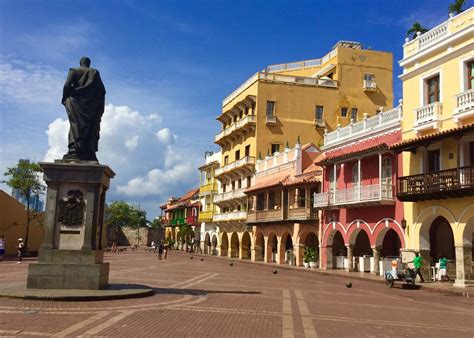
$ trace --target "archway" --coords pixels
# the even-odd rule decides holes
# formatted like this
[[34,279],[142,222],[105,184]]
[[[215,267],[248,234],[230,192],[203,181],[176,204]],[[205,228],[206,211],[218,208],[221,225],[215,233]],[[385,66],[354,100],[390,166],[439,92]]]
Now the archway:
[[370,240],[367,234],[364,230],[360,230],[356,237],[354,246],[353,251],[353,256],[356,257],[360,257],[366,255],[372,255],[372,249],[370,244]]
[[293,241],[290,233],[286,232],[281,236],[281,242],[279,248],[280,248],[280,252],[278,253],[279,259],[279,263],[281,264],[285,263],[290,264],[294,264]]
[[265,246],[264,237],[262,233],[261,232],[257,232],[255,240],[255,260],[258,261],[263,261],[265,256]]
[[313,249],[315,253],[314,262],[315,263],[319,264],[320,250],[318,237],[315,232],[311,231],[305,234],[302,238],[300,238],[299,246],[296,247],[295,254],[297,258],[297,265],[303,265],[304,261],[304,256],[307,249],[309,248]]
[[228,237],[226,232],[225,231],[222,235],[221,244],[221,250],[220,255],[223,256],[227,256],[228,254]]
[[440,216],[433,221],[429,230],[430,252],[430,257],[432,266],[437,262],[443,254],[448,260],[455,261],[455,254],[454,237],[452,229],[450,224],[444,217]]
[[395,230],[391,229],[389,229],[385,234],[383,237],[381,250],[380,255],[381,253],[381,257],[398,257],[400,254],[401,245],[401,241],[398,235]]
[[213,255],[217,255],[217,250],[218,252],[217,248],[218,244],[217,236],[215,235],[213,235],[212,240],[212,249],[211,254]]
[[[341,269],[345,268],[344,267],[344,259],[347,258],[347,248],[345,245],[344,239],[340,231],[336,230],[333,236],[332,240],[332,268]],[[331,245],[331,244],[328,239],[328,245]]]
[[266,262],[276,262],[276,258],[278,245],[276,234],[272,232],[268,236],[267,243],[267,247],[265,248],[266,256]]
[[231,241],[230,254],[232,258],[238,258],[239,256],[239,241],[238,234],[235,232],[233,232],[231,236]]
[[204,254],[210,254],[210,249],[211,245],[209,232],[205,234],[204,247]]
[[242,238],[241,244],[242,256],[241,258],[244,259],[250,259],[251,257],[251,249],[250,251],[251,245],[251,241],[249,233],[247,231],[243,233]]

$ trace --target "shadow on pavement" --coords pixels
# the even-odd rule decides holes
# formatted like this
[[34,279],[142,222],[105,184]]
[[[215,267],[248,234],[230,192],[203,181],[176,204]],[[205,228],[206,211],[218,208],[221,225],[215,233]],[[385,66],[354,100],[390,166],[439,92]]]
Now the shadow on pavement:
[[245,291],[213,290],[209,290],[191,289],[159,288],[153,288],[153,291],[158,294],[186,295],[202,296],[210,294],[241,294],[246,295],[257,294],[261,294],[261,292],[255,291]]

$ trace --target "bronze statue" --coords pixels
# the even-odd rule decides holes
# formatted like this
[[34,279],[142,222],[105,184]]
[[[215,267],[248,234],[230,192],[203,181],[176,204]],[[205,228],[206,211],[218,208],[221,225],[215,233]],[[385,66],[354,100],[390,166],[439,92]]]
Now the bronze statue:
[[80,67],[70,69],[63,91],[62,103],[66,108],[70,124],[68,146],[69,150],[62,158],[66,160],[76,160],[97,161],[96,153],[98,149],[98,144],[101,120],[104,110],[106,92],[98,70],[90,68],[90,60],[87,56],[80,59]]

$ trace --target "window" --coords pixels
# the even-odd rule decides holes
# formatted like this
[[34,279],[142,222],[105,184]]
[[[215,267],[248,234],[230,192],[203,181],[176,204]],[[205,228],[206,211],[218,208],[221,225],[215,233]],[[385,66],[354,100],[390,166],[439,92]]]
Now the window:
[[265,206],[265,195],[262,193],[257,195],[257,211],[261,211],[264,210]]
[[268,204],[268,210],[273,210],[275,206],[275,194],[272,190],[270,193],[269,191],[268,199],[269,197]]
[[381,171],[382,175],[381,179],[382,187],[382,196],[388,198],[392,198],[393,194],[392,189],[392,162],[390,157],[386,157],[382,159],[382,169]]
[[247,187],[250,187],[251,185],[251,176],[248,176],[247,179]]
[[267,101],[267,106],[266,115],[269,116],[274,116],[275,102],[273,101]]
[[315,111],[315,118],[317,121],[321,121],[324,120],[324,107],[322,106],[318,106],[317,104]]
[[275,152],[279,152],[280,146],[279,144],[271,144],[271,153],[274,154]]
[[245,156],[248,157],[250,156],[250,145],[246,145],[248,146],[245,146]]
[[358,109],[356,108],[352,108],[351,111],[351,121],[352,119],[355,123],[357,121],[357,117]]
[[228,163],[229,158],[230,157],[226,156],[224,158],[224,165],[227,165]]
[[440,75],[436,75],[426,80],[426,104],[430,104],[435,102],[439,102],[440,98],[439,76]]
[[326,75],[328,78],[333,79],[333,72],[330,73]]
[[223,183],[222,188],[223,192],[226,192],[226,186],[228,185],[224,184]]
[[364,80],[368,83],[373,81],[375,80],[375,76],[372,74],[365,74],[364,76]]
[[347,107],[342,107],[341,110],[341,117],[347,117],[348,109]]
[[335,190],[335,184],[334,173],[334,169],[330,169],[332,170],[329,170],[328,175],[329,187],[329,191],[332,192]]
[[298,207],[305,207],[306,195],[306,190],[304,188],[300,188],[299,190],[298,203]]
[[240,159],[240,150],[237,150],[235,153],[235,159],[236,161]]
[[232,181],[231,186],[232,184],[232,190],[235,190],[235,181]]
[[468,89],[474,89],[474,60],[467,63],[467,77]]
[[240,179],[238,179],[237,184],[237,188],[240,189],[242,188],[242,180]]

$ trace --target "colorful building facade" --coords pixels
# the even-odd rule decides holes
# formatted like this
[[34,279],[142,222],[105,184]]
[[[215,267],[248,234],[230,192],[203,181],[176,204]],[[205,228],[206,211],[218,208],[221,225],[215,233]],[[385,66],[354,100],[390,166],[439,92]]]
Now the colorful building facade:
[[[224,100],[222,112],[216,119],[222,124],[222,131],[215,136],[215,143],[222,147],[220,166],[215,172],[215,176],[219,182],[219,190],[214,199],[217,209],[212,219],[221,229],[219,247],[223,244],[222,234],[236,232],[240,241],[247,228],[247,201],[244,190],[253,186],[254,182],[253,176],[257,158],[283,151],[287,142],[294,143],[297,139],[302,143],[321,143],[326,129],[330,131],[349,124],[350,120],[358,121],[366,114],[371,117],[381,110],[392,106],[392,53],[363,49],[361,43],[340,41],[327,55],[319,59],[270,66],[252,76]],[[220,255],[229,255],[232,250],[223,250]]]
[[404,202],[404,212],[407,223],[407,247],[406,260],[410,260],[414,251],[419,251],[425,262],[423,269],[425,276],[435,277],[436,265],[441,255],[448,258],[448,274],[455,279],[455,285],[462,286],[474,283],[473,267],[474,190],[474,7],[456,16],[450,16],[448,20],[412,40],[407,40],[403,47],[403,58],[399,63],[404,72],[400,77],[403,83],[404,116],[402,126],[402,141],[392,148],[403,155],[403,172],[398,179],[398,198]]
[[[319,253],[319,222],[318,211],[313,205],[313,195],[320,191],[321,177],[321,169],[312,164],[320,153],[318,148],[311,144],[303,145],[298,144],[293,148],[286,147],[281,151],[256,162],[255,185],[245,191],[248,197],[247,225],[252,226],[252,231],[243,237],[240,249],[242,252],[240,256],[244,258],[251,258],[256,261],[275,262],[279,264],[303,265],[304,248],[311,247],[315,252]],[[253,249],[250,253],[250,238],[254,239]]]
[[350,271],[370,272],[377,274],[389,269],[392,259],[400,256],[400,249],[405,247],[405,235],[403,225],[403,204],[396,199],[395,184],[398,170],[403,165],[394,152],[389,147],[401,140],[401,131],[402,109],[401,105],[395,108],[372,117],[364,117],[363,121],[355,123],[325,135],[322,158],[318,162],[324,169],[323,191],[315,195],[314,206],[322,209],[321,226],[321,265],[322,269],[343,268]]

